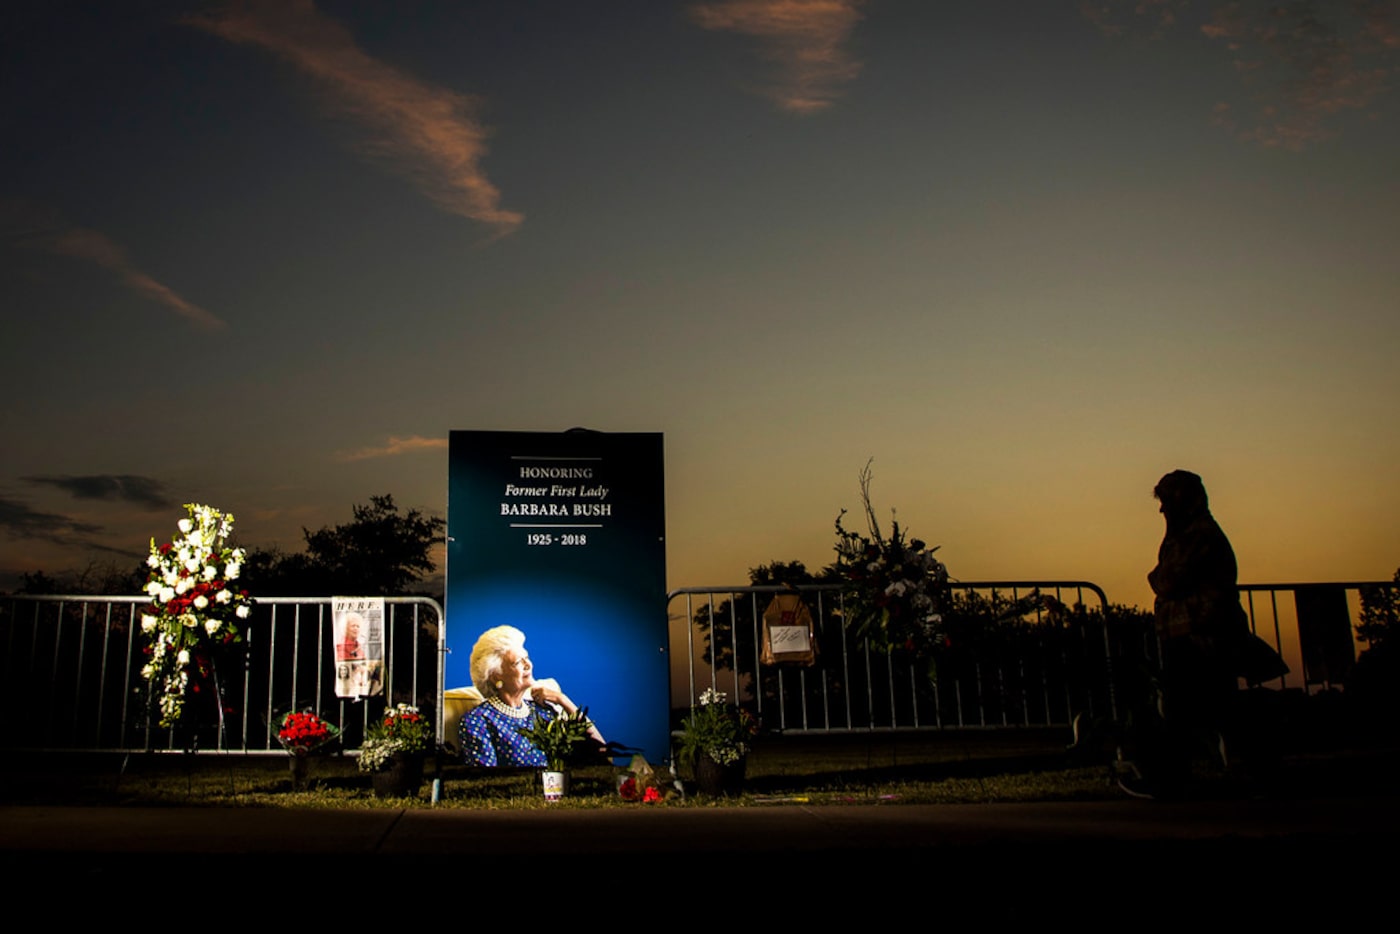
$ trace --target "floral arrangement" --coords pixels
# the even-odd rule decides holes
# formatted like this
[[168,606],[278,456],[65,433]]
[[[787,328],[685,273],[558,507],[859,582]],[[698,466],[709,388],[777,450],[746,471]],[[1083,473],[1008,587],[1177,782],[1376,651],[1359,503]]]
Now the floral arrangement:
[[870,499],[871,470],[869,462],[859,475],[868,536],[844,528],[844,508],[836,519],[837,542],[835,547],[838,557],[833,569],[848,586],[843,612],[848,627],[854,635],[885,651],[903,649],[925,658],[942,642],[944,617],[952,607],[947,569],[934,555],[938,548],[929,548],[919,539],[906,539],[906,533],[892,517],[890,538],[883,538]]
[[697,705],[692,706],[684,722],[679,747],[679,758],[693,770],[702,755],[721,765],[732,765],[743,759],[750,750],[749,740],[758,732],[758,722],[750,712],[726,701],[727,694],[712,688],[703,691]]
[[587,708],[582,708],[572,714],[562,713],[547,719],[537,717],[532,719],[531,725],[516,727],[516,731],[544,754],[548,771],[564,771],[568,760],[579,745],[588,741],[591,724],[587,716]]
[[278,741],[289,754],[303,756],[308,755],[339,738],[340,730],[309,709],[302,711],[291,711],[282,718],[276,735]]
[[197,675],[208,675],[208,647],[236,641],[240,635],[235,621],[247,619],[252,604],[247,591],[234,587],[245,559],[245,550],[228,546],[235,518],[206,505],[186,504],[187,517],[178,521],[180,536],[159,545],[152,539],[146,564],[150,570],[145,590],[152,603],[142,616],[140,625],[150,643],[147,650],[150,658],[141,675],[159,691],[160,725],[172,727],[181,719],[187,692],[199,690],[199,677],[191,682],[190,669],[194,663]]
[[626,801],[638,801],[649,804],[661,801],[663,796],[660,790],[654,785],[639,783],[636,776],[628,775],[619,786],[619,794]]
[[387,709],[382,719],[370,726],[361,749],[358,765],[360,771],[375,772],[385,769],[396,754],[412,755],[425,753],[435,742],[434,727],[416,706],[400,703],[395,707]]
[[674,793],[684,796],[683,788],[675,778],[674,773],[668,775],[657,772],[641,753],[631,755],[628,765],[617,773],[617,792],[624,801],[653,804],[663,801]]

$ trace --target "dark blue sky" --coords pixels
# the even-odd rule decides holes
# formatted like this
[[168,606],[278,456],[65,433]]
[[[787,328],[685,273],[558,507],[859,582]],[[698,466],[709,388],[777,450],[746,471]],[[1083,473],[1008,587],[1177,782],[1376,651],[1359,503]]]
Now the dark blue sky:
[[829,561],[835,512],[857,504],[856,471],[875,456],[875,495],[966,578],[1045,575],[1094,578],[1122,602],[1143,602],[1160,526],[1149,492],[1158,476],[1178,466],[1201,472],[1250,579],[1388,577],[1400,558],[1394,406],[1400,395],[1400,199],[1395,70],[1400,61],[1400,2],[920,2],[829,0],[421,2],[18,4],[0,13],[0,271],[5,448],[0,456],[0,575],[142,549],[193,499],[235,512],[245,542],[297,547],[301,527],[337,522],[376,492],[441,514],[446,505],[446,434],[452,428],[666,432],[671,585],[732,582],[769,559]]

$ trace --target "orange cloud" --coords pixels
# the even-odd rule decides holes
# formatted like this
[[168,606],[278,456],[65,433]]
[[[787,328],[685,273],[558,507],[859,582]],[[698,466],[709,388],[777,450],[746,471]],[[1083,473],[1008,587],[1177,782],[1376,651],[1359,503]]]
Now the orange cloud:
[[205,309],[185,299],[173,290],[133,265],[119,246],[97,231],[74,227],[65,229],[57,233],[36,237],[34,243],[53,252],[91,261],[114,272],[127,287],[155,301],[200,327],[212,330],[220,330],[228,327],[225,321]]
[[1297,150],[1333,135],[1330,119],[1344,111],[1363,110],[1385,90],[1389,68],[1384,58],[1395,50],[1395,6],[1356,0],[1352,4],[1321,6],[1315,2],[1263,8],[1233,4],[1217,7],[1200,32],[1211,40],[1223,42],[1233,57],[1233,64],[1254,99],[1254,113],[1238,121],[1228,107],[1217,109],[1217,122],[1243,138],[1268,146]]
[[759,40],[762,57],[775,64],[780,76],[763,91],[783,110],[804,114],[817,112],[830,106],[839,95],[840,87],[856,77],[861,68],[844,47],[861,16],[858,10],[866,0],[723,0],[694,4],[690,9],[691,16],[703,29],[736,33]]
[[362,52],[345,25],[318,12],[311,0],[247,0],[210,14],[187,17],[187,23],[233,42],[256,45],[276,55],[318,81],[332,107],[370,133],[365,150],[414,183],[419,190],[442,209],[495,227],[499,236],[511,233],[523,222],[523,214],[500,208],[500,193],[481,169],[489,131],[477,118],[474,98],[417,79]]
[[1347,111],[1365,111],[1386,89],[1400,51],[1400,7],[1391,0],[1302,0],[1284,5],[1260,0],[1206,1],[1193,4],[1182,0],[1095,0],[1081,6],[1081,11],[1110,37],[1125,34],[1131,22],[1145,27],[1154,39],[1176,24],[1188,7],[1196,7],[1195,30],[1228,54],[1249,100],[1236,104],[1224,100],[1215,106],[1211,121],[1243,139],[1271,147],[1299,150],[1334,135],[1337,119]]
[[369,447],[350,452],[342,452],[337,455],[338,459],[344,461],[354,461],[412,453],[423,450],[446,449],[449,442],[444,438],[425,438],[417,435],[404,438],[391,436],[386,445],[379,447]]

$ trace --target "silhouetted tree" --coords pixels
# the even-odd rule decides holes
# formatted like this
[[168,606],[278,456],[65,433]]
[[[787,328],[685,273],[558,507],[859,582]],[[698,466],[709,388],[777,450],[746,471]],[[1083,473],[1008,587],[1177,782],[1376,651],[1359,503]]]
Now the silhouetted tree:
[[445,521],[413,509],[401,514],[391,495],[372,496],[368,505],[354,505],[352,522],[313,531],[303,528],[306,551],[288,554],[275,549],[251,549],[244,567],[243,583],[254,595],[275,596],[327,595],[332,594],[399,595],[435,569],[431,551],[444,537]]
[[1361,588],[1361,607],[1359,620],[1356,627],[1358,639],[1370,645],[1372,649],[1378,648],[1385,642],[1400,633],[1400,569],[1396,570],[1391,586],[1365,586]]
[[1396,570],[1392,585],[1371,585],[1361,588],[1361,602],[1359,618],[1356,628],[1358,639],[1368,645],[1357,659],[1346,688],[1347,698],[1358,707],[1364,720],[1389,727],[1400,704],[1400,569]]
[[73,594],[96,595],[130,595],[140,593],[146,578],[144,562],[129,569],[123,569],[111,561],[92,561],[82,569],[59,572],[54,577],[43,571],[25,572],[21,574],[17,594],[40,595]]

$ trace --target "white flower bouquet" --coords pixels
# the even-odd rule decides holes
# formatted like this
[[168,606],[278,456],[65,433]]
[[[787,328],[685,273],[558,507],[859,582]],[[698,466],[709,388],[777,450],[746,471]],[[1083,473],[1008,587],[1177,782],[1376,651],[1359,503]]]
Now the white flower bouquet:
[[160,545],[152,538],[146,566],[150,569],[145,590],[152,603],[141,618],[141,628],[148,641],[148,660],[141,673],[158,693],[161,726],[173,727],[183,715],[186,695],[208,676],[209,648],[239,640],[238,621],[247,619],[251,612],[252,598],[235,584],[241,573],[246,551],[228,546],[234,521],[233,516],[204,505],[186,504],[187,517],[178,521],[180,536]]

